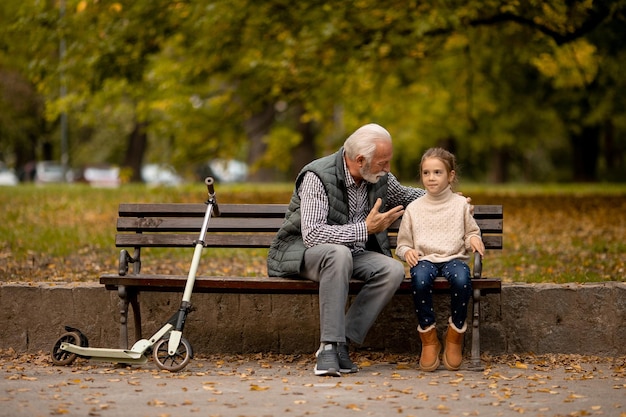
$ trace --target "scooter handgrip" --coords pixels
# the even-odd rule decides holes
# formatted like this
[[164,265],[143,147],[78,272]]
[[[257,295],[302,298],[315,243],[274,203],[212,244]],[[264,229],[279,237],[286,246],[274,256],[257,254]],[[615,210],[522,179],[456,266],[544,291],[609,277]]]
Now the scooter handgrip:
[[205,183],[207,186],[208,191],[209,195],[213,195],[215,193],[214,188],[214,184],[215,182],[213,178],[211,177],[206,177],[205,179]]
[[214,185],[215,181],[212,177],[206,177],[205,179],[205,183],[207,186],[209,196],[212,203],[213,204],[212,209],[213,215],[218,216],[220,215],[220,213],[215,197]]

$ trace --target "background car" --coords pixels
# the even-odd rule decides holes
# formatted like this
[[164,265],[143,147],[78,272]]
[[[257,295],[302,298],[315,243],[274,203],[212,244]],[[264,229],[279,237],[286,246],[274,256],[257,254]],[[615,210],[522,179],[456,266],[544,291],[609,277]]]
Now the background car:
[[17,176],[13,170],[7,167],[5,163],[0,162],[0,186],[14,186],[18,184],[19,180]]
[[119,187],[121,183],[120,174],[120,168],[116,166],[102,165],[96,165],[94,166],[88,166],[84,168],[80,180],[86,182],[94,187],[113,188]]
[[184,180],[176,171],[172,166],[164,164],[145,164],[141,170],[141,175],[142,179],[146,184],[154,186],[174,186],[182,184]]
[[244,162],[233,159],[222,159],[216,158],[197,168],[197,175],[202,179],[208,176],[212,176],[217,182],[228,183],[245,182],[248,175],[248,165]]
[[41,184],[52,183],[73,182],[74,178],[74,175],[72,171],[68,169],[64,175],[64,168],[62,164],[56,161],[40,161],[35,164],[34,178],[33,179],[35,183]]

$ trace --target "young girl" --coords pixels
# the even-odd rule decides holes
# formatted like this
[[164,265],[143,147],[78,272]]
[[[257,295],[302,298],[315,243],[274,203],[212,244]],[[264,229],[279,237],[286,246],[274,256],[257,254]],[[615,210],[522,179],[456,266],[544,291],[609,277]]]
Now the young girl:
[[421,369],[425,371],[433,371],[438,368],[441,346],[437,334],[432,296],[433,283],[436,277],[443,276],[449,281],[451,296],[451,315],[448,321],[443,357],[444,366],[449,370],[459,370],[462,360],[462,342],[467,326],[466,321],[469,301],[472,294],[470,270],[467,264],[470,249],[483,255],[485,250],[481,237],[479,228],[472,215],[466,198],[453,192],[450,185],[456,181],[456,160],[454,155],[441,148],[431,148],[423,155],[420,166],[420,175],[426,194],[408,205],[403,216],[398,235],[396,255],[410,266],[414,303],[419,323],[418,330],[422,343],[422,350],[419,363]]

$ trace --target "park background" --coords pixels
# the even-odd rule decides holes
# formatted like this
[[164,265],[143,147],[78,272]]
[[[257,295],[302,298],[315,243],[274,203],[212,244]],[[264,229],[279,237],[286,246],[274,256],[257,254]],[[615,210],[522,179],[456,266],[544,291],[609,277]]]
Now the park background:
[[[287,202],[295,173],[308,161],[335,151],[354,129],[367,122],[381,123],[393,134],[395,151],[391,170],[405,183],[417,185],[417,165],[424,149],[442,145],[457,154],[460,164],[460,189],[477,203],[505,205],[505,250],[486,259],[486,272],[510,282],[563,282],[624,281],[626,222],[626,75],[623,71],[626,1],[573,1],[435,2],[358,0],[351,2],[299,1],[166,1],[4,0],[0,5],[0,160],[23,181],[17,187],[0,187],[0,281],[95,281],[100,272],[115,271],[114,220],[119,202],[204,202],[202,178],[207,162],[217,159],[243,161],[249,170],[245,184],[217,184],[219,202]],[[87,167],[119,168],[120,183],[115,189],[93,187],[81,182],[42,185],[28,182],[32,162],[52,160],[79,179]],[[206,274],[265,275],[264,252],[213,251],[207,255]],[[167,188],[142,185],[141,168],[150,163],[174,168],[186,183]],[[144,270],[183,273],[190,263],[187,252],[155,250],[155,262],[146,262]]]

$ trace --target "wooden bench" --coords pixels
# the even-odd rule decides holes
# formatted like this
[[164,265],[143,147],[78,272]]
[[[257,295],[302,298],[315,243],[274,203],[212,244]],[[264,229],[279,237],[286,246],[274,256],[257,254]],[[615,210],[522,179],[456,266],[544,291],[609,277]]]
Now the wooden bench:
[[[188,275],[170,275],[148,274],[141,272],[142,248],[189,248],[190,257],[201,227],[206,208],[205,204],[172,203],[128,204],[124,203],[119,206],[117,224],[116,247],[130,249],[132,255],[125,249],[120,251],[120,265],[118,273],[101,275],[100,282],[109,290],[117,290],[120,298],[120,344],[123,349],[128,347],[127,321],[129,304],[133,309],[135,340],[141,339],[141,315],[138,294],[143,291],[170,292],[182,292]],[[219,204],[220,216],[211,218],[205,239],[205,247],[216,248],[268,248],[275,234],[282,223],[287,207],[283,204]],[[318,293],[318,283],[309,280],[265,277],[215,276],[196,276],[194,293],[313,294]],[[482,277],[482,261],[478,255],[474,261],[473,280],[473,310],[471,356],[471,367],[481,368],[479,331],[481,295],[487,292],[499,292],[501,288],[501,279]],[[474,215],[481,229],[486,248],[490,250],[502,250],[503,211],[501,205],[476,205]],[[397,294],[410,294],[412,289],[408,277],[398,289]],[[436,291],[444,291],[449,289],[448,281],[440,277],[435,284]],[[389,230],[391,245],[395,247],[399,220]],[[363,282],[354,280],[350,284],[350,294],[357,293],[363,286]],[[414,320],[412,311],[407,311],[407,317]]]

